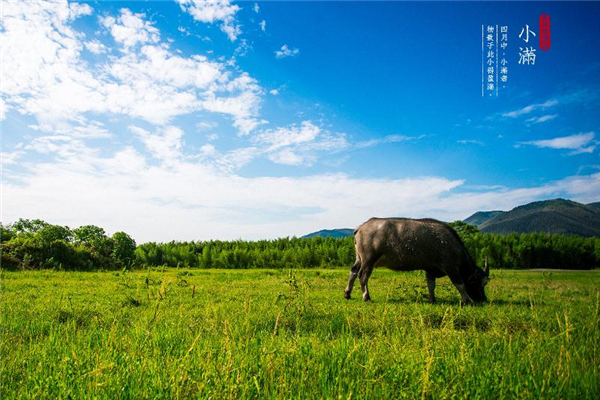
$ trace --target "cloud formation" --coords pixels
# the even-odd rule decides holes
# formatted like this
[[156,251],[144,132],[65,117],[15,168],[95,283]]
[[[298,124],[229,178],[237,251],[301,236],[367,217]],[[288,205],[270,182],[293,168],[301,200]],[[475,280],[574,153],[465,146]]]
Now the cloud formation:
[[525,119],[525,123],[536,124],[537,124],[549,121],[557,117],[557,114],[554,114],[550,115],[545,115],[538,117],[533,117],[526,120]]
[[93,12],[88,5],[79,7],[65,2],[41,2],[6,2],[2,23],[2,73],[4,109],[13,108],[24,114],[36,116],[39,130],[60,131],[88,125],[89,114],[110,114],[142,119],[153,124],[162,125],[170,123],[175,117],[198,111],[212,112],[231,117],[240,134],[247,134],[265,121],[258,117],[263,91],[254,78],[230,64],[209,59],[203,55],[181,56],[174,53],[167,44],[161,41],[160,33],[143,14],[135,14],[123,7],[117,16],[100,17],[100,22],[114,40],[121,52],[95,64],[82,60],[81,53],[84,47],[95,53],[108,51],[108,44],[98,40],[86,41],[83,34],[74,30],[69,24],[76,18]]
[[242,32],[240,27],[236,20],[236,13],[240,10],[239,6],[231,4],[230,0],[176,0],[180,5],[182,10],[188,13],[197,21],[211,24],[218,23],[221,30],[225,33],[232,42],[235,41]]
[[542,110],[553,107],[559,104],[558,99],[552,99],[541,103],[531,104],[520,109],[504,113],[502,116],[508,118],[513,118],[533,112],[533,111]]
[[299,54],[299,50],[298,48],[290,49],[286,44],[282,45],[282,46],[280,50],[275,51],[275,56],[278,60],[279,59],[290,57],[294,57],[298,55]]
[[[57,156],[53,161],[33,164],[22,182],[14,184],[8,180],[3,182],[5,220],[40,217],[72,226],[91,223],[106,227],[109,231],[124,230],[131,233],[138,242],[151,240],[248,239],[270,238],[308,233],[318,227],[342,226],[353,227],[373,216],[435,217],[445,220],[463,219],[476,210],[495,209],[509,209],[517,205],[542,198],[564,196],[585,202],[595,201],[600,190],[600,173],[584,176],[575,176],[531,188],[500,188],[483,191],[465,191],[463,180],[451,180],[441,177],[425,177],[402,179],[363,179],[341,174],[317,174],[304,177],[247,177],[186,158],[170,157],[170,164],[156,164],[132,147],[127,147],[105,156],[70,138],[55,138],[47,142],[39,141],[34,150]],[[166,143],[169,151],[177,152],[181,138],[178,131],[139,132],[154,157],[165,157],[158,143]],[[294,163],[294,156],[280,150],[277,156],[289,163]],[[253,150],[248,148],[245,153],[231,154],[231,158],[248,156]],[[210,153],[215,150],[207,147],[203,151]]]
[[380,138],[372,139],[355,143],[354,147],[359,148],[366,148],[382,144],[391,143],[413,142],[421,140],[430,136],[424,134],[416,136],[411,136],[395,134],[396,135],[390,135]]
[[349,145],[344,134],[335,134],[323,131],[322,128],[314,124],[310,121],[304,121],[299,125],[292,125],[275,129],[265,130],[257,134],[253,139],[254,143],[264,147],[263,152],[267,154],[269,159],[274,163],[292,165],[311,165],[316,159],[315,153],[325,151],[329,152],[342,150],[348,147]]
[[325,130],[307,119],[300,124],[292,124],[287,126],[259,131],[250,138],[251,146],[243,147],[227,151],[223,153],[213,146],[204,148],[199,156],[205,164],[210,165],[218,169],[230,172],[236,171],[258,157],[264,156],[273,163],[297,166],[311,166],[324,154],[328,155],[342,151],[350,147],[350,143],[347,141],[345,133],[336,133]]
[[521,145],[531,145],[540,148],[563,149],[567,149],[574,150],[568,155],[575,155],[585,153],[592,153],[596,147],[596,142],[594,141],[595,133],[593,132],[589,132],[587,133],[583,133],[567,136],[544,140],[528,141],[518,143]]
[[102,25],[109,29],[115,41],[121,44],[128,49],[138,44],[155,43],[159,42],[159,31],[151,23],[145,20],[145,14],[134,14],[128,9],[124,8],[120,10],[121,14],[117,18],[111,17],[106,17],[100,19]]
[[456,143],[465,144],[475,144],[483,146],[485,143],[483,141],[474,139],[461,139],[456,141],[458,142]]

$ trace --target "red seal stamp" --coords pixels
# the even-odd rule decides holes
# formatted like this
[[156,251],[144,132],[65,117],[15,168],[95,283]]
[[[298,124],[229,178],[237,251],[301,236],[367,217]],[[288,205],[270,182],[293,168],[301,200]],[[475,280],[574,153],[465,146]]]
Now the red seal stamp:
[[548,51],[551,45],[550,22],[550,18],[548,14],[542,14],[539,21],[540,29],[540,49],[544,51]]

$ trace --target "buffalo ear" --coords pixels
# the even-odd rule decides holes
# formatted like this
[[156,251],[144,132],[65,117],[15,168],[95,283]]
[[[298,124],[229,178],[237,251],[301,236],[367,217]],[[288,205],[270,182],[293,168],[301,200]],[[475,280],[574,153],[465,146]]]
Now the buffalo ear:
[[486,255],[485,262],[485,273],[486,277],[489,277],[489,268],[487,256]]

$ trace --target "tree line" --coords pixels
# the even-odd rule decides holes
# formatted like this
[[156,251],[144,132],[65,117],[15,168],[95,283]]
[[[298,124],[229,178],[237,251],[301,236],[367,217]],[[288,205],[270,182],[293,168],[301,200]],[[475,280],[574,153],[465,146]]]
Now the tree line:
[[38,219],[20,219],[13,224],[6,227],[0,225],[1,233],[1,243],[0,247],[2,268],[13,269],[44,269],[49,268],[63,270],[86,270],[130,268],[136,265],[135,251],[137,247],[135,242],[126,232],[116,232],[110,238],[102,228],[92,225],[88,225],[73,229],[57,225],[53,225]]
[[587,269],[600,268],[600,237],[584,237],[568,235],[537,233],[511,233],[507,235],[498,234],[482,233],[475,226],[459,221],[449,223],[458,233],[478,266],[484,266],[486,258],[491,268],[522,269],[544,268],[561,269]]
[[[47,223],[41,220],[20,220],[6,227],[1,226],[1,243],[0,247],[2,268],[17,269],[108,270],[112,269],[157,267],[190,268],[225,268],[234,269],[257,268],[304,268],[319,267],[324,268],[351,267],[355,257],[353,237],[340,239],[316,237],[308,239],[298,238],[252,241],[202,241],[157,243],[151,242],[138,245],[126,232],[117,232],[109,237],[102,228],[91,225],[84,226],[74,229]],[[591,269],[600,267],[600,239],[538,233],[501,235],[482,233],[475,227],[459,221],[450,224],[458,233],[478,265],[483,267],[486,258],[491,268],[507,268],[511,269],[530,268]]]

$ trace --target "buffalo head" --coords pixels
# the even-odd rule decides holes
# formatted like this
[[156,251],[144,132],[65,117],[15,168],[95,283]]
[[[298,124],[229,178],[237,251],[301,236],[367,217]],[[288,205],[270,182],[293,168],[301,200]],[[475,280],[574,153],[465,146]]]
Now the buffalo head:
[[467,292],[474,302],[487,302],[487,298],[485,292],[485,287],[489,281],[489,266],[486,258],[486,265],[485,270],[481,270],[480,268],[476,268],[474,273],[469,277],[466,283],[467,288]]

